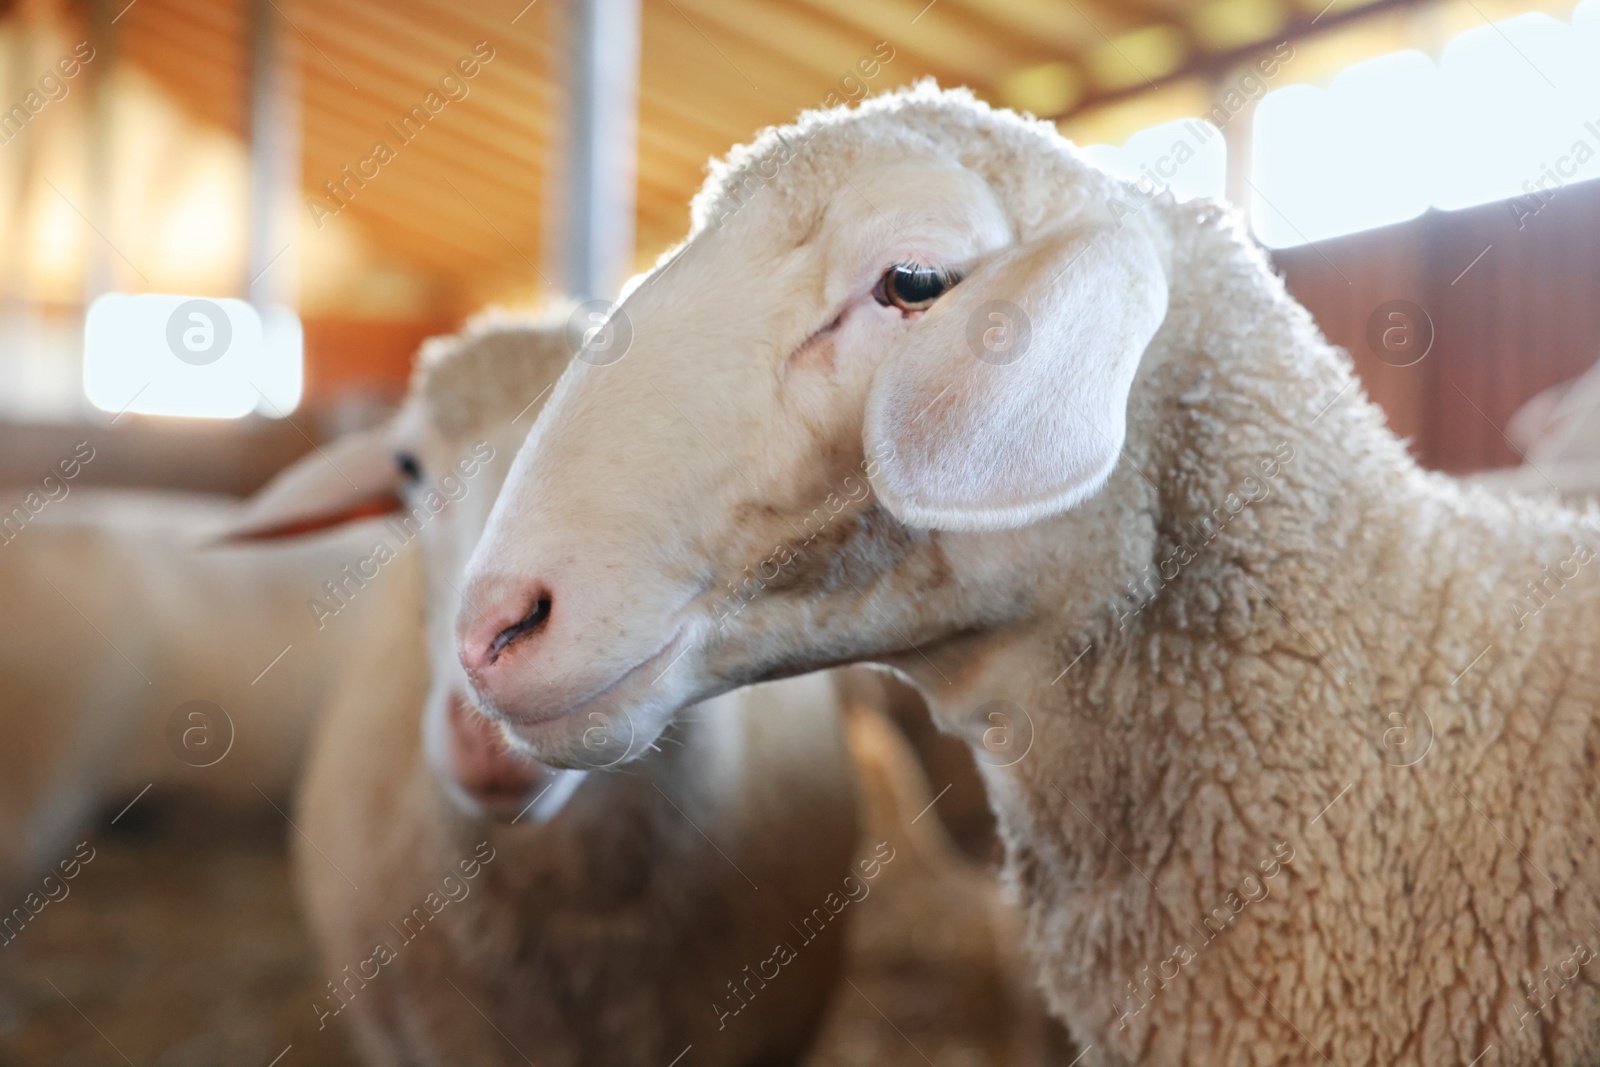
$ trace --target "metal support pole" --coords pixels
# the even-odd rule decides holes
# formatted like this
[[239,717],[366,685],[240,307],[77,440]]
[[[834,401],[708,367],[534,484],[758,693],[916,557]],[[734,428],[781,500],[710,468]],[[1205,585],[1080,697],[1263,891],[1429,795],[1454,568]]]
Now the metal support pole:
[[299,257],[295,246],[301,178],[300,83],[296,52],[270,0],[251,0],[249,112],[249,162],[250,184],[248,247],[243,291],[256,308],[297,306],[299,291]]
[[573,0],[571,15],[572,50],[568,71],[569,114],[564,189],[565,204],[560,275],[568,294],[582,299],[613,298],[632,268],[634,251],[640,0]]
[[[88,9],[88,37],[96,52],[95,59],[83,71],[90,103],[86,164],[86,212],[106,234],[107,240],[101,240],[92,232],[87,233],[85,241],[84,304],[85,309],[98,297],[117,288],[117,271],[108,242],[118,242],[120,234],[114,207],[113,185],[115,166],[116,111],[112,80],[118,61],[120,34],[110,0],[93,0]],[[36,138],[39,133],[30,130],[29,137]]]
[[[1251,100],[1225,124],[1223,131],[1226,147],[1226,169],[1225,192],[1227,199],[1249,220],[1253,203],[1250,177],[1252,170],[1253,139],[1252,135],[1256,100]],[[1217,82],[1216,93],[1218,101],[1230,88],[1238,85],[1237,78],[1227,78]]]

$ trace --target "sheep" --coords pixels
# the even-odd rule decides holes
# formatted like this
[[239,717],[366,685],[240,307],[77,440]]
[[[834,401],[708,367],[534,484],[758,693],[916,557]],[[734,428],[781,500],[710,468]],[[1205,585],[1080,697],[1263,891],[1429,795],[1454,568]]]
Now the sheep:
[[[98,807],[115,804],[110,817],[146,791],[195,790],[233,804],[286,803],[311,729],[311,718],[370,625],[417,596],[400,576],[349,597],[349,612],[320,622],[307,604],[370,544],[371,523],[277,547],[205,549],[207,539],[239,516],[238,500],[194,494],[73,488],[0,543],[0,597],[9,609],[0,619],[0,719],[7,742],[0,772],[0,883],[20,879],[65,857]],[[22,492],[0,492],[0,499],[22,499]]]
[[[371,1064],[634,1064],[664,1067],[692,1045],[695,1063],[794,1062],[813,1037],[839,978],[845,936],[824,906],[866,877],[853,863],[857,832],[853,779],[830,680],[817,675],[719,697],[626,772],[548,770],[509,755],[468,704],[452,637],[461,569],[534,407],[571,354],[562,331],[544,320],[491,315],[424,347],[410,399],[390,426],[341,444],[342,458],[367,470],[391,461],[418,529],[430,609],[365,646],[325,714],[297,804],[296,881],[331,976],[314,1010],[323,1029],[348,1010],[363,1057]],[[316,510],[342,507],[338,472],[312,456],[267,487],[232,533],[261,537]]]
[[1593,367],[1573,380],[1548,388],[1530,399],[1512,415],[1505,428],[1506,439],[1524,460],[1520,466],[1481,472],[1472,476],[1473,481],[1502,491],[1555,492],[1580,500],[1600,492],[1600,448],[1596,439],[1596,415],[1600,413],[1600,367]]
[[[1038,1064],[1047,1051],[1042,1009],[1019,974],[1014,920],[990,874],[954,853],[909,749],[879,709],[892,705],[903,720],[912,712],[873,678],[812,675],[717,697],[687,716],[680,732],[623,772],[555,771],[510,755],[469,704],[452,637],[461,570],[530,413],[570,350],[543,318],[487,317],[425,348],[410,400],[389,430],[335,448],[365,470],[392,457],[413,482],[413,501],[440,471],[462,475],[449,506],[419,530],[430,593],[428,619],[365,646],[318,737],[301,798],[296,862],[301,891],[333,977],[315,1010],[326,1027],[348,1008],[369,1063],[443,1063],[667,1063],[693,1045],[695,1062],[792,1062],[821,1025],[811,1065],[914,1063],[945,1051],[972,1063]],[[341,487],[331,467],[310,458],[263,493],[237,530],[260,533],[316,508],[339,510]],[[837,713],[841,700],[851,708],[848,759]],[[840,953],[849,941],[848,988],[839,988]],[[433,893],[438,912],[416,910]]]
[[1600,366],[1595,366],[1573,379],[1541,391],[1522,405],[1507,424],[1506,434],[1513,446],[1532,462],[1591,458],[1596,451],[1592,437],[1596,411],[1600,404]]
[[1327,343],[1225,206],[1149,195],[1092,167],[1050,127],[926,85],[847,109],[809,113],[728,156],[695,201],[690,235],[613,312],[633,338],[623,358],[572,364],[531,430],[468,566],[457,639],[478,702],[529,754],[560,765],[575,758],[589,715],[622,717],[649,739],[687,705],[727,689],[827,664],[870,662],[914,681],[944,728],[966,735],[980,761],[1025,915],[1026,942],[1051,1007],[1086,1048],[1084,1064],[1577,1064],[1600,1057],[1594,701],[1598,514],[1472,487],[1418,468],[1357,383],[1348,356]]

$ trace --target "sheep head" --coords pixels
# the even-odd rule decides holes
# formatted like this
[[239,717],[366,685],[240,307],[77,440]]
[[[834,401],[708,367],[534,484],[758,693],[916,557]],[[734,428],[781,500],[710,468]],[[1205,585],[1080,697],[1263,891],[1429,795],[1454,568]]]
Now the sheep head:
[[509,755],[501,731],[475,708],[455,653],[454,624],[462,607],[462,572],[522,437],[571,353],[559,320],[526,320],[491,314],[476,319],[463,334],[428,340],[419,356],[406,402],[391,420],[373,429],[344,436],[292,466],[252,500],[230,533],[234,539],[261,539],[303,534],[374,514],[390,516],[374,539],[393,552],[420,550],[428,582],[426,624],[432,679],[422,714],[423,752],[445,791],[462,810],[473,815],[512,816],[548,785],[532,815],[551,816],[569,796],[578,779]]
[[578,354],[524,445],[468,568],[470,610],[458,624],[461,658],[478,696],[540,759],[575,763],[640,754],[682,707],[737,685],[857,660],[897,663],[953,636],[1024,610],[1031,592],[1005,558],[1009,538],[1091,501],[1119,458],[1130,390],[1143,353],[1166,313],[1166,270],[1154,219],[1119,219],[1110,204],[1120,184],[1082,162],[1049,127],[985,108],[966,95],[922,87],[854,109],[813,114],[734,153],[697,200],[691,236],[627,293],[597,348]]

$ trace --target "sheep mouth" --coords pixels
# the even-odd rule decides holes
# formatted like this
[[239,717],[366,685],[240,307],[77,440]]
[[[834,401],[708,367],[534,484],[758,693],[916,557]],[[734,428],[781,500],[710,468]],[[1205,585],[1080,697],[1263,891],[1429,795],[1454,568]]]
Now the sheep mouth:
[[[527,748],[533,758],[560,766],[584,769],[602,769],[623,763],[648,746],[648,739],[640,737],[631,710],[646,703],[641,694],[660,682],[693,646],[687,639],[689,626],[680,624],[656,650],[606,683],[602,683],[557,713],[525,714],[494,706],[494,712]],[[616,745],[611,742],[626,740],[621,756],[615,755]]]

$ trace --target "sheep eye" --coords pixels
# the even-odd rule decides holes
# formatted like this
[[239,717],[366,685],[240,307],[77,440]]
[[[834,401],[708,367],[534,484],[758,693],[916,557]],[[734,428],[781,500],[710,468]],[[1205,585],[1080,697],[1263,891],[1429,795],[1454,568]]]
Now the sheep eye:
[[881,306],[895,306],[906,313],[924,310],[960,279],[945,270],[913,264],[897,264],[886,271],[874,288],[873,296]]
[[406,481],[413,484],[422,481],[422,468],[420,463],[412,453],[402,451],[394,454],[394,461],[396,468]]

